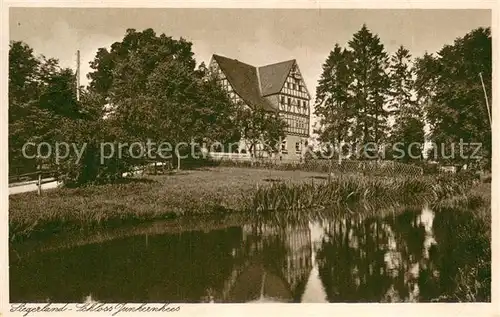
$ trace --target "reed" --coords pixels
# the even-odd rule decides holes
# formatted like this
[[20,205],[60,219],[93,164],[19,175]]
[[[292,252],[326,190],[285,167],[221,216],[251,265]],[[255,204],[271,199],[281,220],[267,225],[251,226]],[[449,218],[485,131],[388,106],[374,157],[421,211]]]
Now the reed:
[[[488,204],[488,200],[473,193],[468,199],[452,200],[436,208],[436,215],[433,230],[440,245],[450,247],[453,251],[453,264],[447,267],[457,267],[458,269],[450,272],[448,278],[451,288],[432,301],[440,302],[491,302],[491,296],[491,209]],[[449,259],[441,258],[442,264],[445,268]],[[479,199],[483,201],[478,204]]]
[[469,183],[456,177],[440,177],[408,178],[402,177],[396,178],[356,176],[352,177],[331,177],[327,181],[296,184],[290,183],[280,183],[258,188],[253,196],[245,207],[245,210],[257,212],[267,211],[304,210],[321,207],[327,208],[332,207],[355,205],[362,205],[376,207],[395,205],[435,204],[453,197],[464,197],[470,187]]
[[279,211],[286,216],[291,212],[308,214],[313,210],[322,210],[332,207],[350,212],[354,210],[380,210],[380,207],[395,205],[409,205],[436,204],[456,196],[466,196],[470,183],[457,177],[447,176],[414,178],[400,177],[333,176],[317,173],[234,168],[210,168],[205,170],[192,171],[171,175],[156,176],[121,184],[111,184],[72,189],[48,190],[38,197],[35,192],[9,196],[9,236],[12,241],[42,235],[50,235],[59,231],[90,230],[101,228],[110,228],[158,220],[197,215],[225,214],[231,212],[243,212],[249,215]]

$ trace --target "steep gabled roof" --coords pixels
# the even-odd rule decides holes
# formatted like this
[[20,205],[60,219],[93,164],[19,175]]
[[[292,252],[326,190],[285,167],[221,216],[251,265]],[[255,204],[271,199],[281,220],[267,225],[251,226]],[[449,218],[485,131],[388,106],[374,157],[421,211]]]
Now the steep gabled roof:
[[279,92],[283,86],[290,71],[295,63],[295,60],[290,60],[282,62],[259,67],[258,71],[260,75],[261,87],[262,95],[265,96],[275,94]]
[[229,58],[214,54],[213,57],[216,61],[221,69],[223,71],[234,90],[250,107],[264,107],[265,110],[276,111],[278,110],[265,98],[261,94],[257,68],[251,65]]
[[228,290],[226,301],[239,303],[252,302],[293,302],[293,294],[289,287],[289,286],[285,279],[275,272],[271,271],[256,260],[254,260],[244,267]]

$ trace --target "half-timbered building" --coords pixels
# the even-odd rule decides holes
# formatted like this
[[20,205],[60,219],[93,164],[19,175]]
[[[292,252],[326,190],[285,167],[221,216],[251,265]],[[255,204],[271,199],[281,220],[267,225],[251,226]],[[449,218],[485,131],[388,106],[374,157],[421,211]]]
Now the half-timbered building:
[[[278,63],[257,67],[229,58],[214,54],[209,65],[209,72],[216,75],[221,85],[235,102],[241,102],[250,108],[261,107],[269,111],[275,112],[287,123],[286,136],[281,145],[281,149],[277,155],[287,159],[300,159],[303,155],[307,140],[310,134],[310,95],[303,79],[296,60],[290,60]],[[239,151],[245,151],[246,144],[242,142]],[[260,155],[264,156],[267,154],[261,151]]]

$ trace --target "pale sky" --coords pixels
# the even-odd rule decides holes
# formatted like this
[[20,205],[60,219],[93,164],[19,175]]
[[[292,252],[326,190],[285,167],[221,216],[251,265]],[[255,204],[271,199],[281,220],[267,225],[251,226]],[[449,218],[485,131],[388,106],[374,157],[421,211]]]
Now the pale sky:
[[108,47],[116,41],[121,41],[127,28],[134,28],[140,31],[151,27],[159,34],[163,33],[174,38],[183,37],[192,42],[196,61],[208,63],[211,54],[215,53],[258,66],[296,58],[310,92],[314,94],[316,85],[321,73],[322,65],[336,42],[344,47],[365,22],[372,32],[378,34],[390,54],[403,44],[414,56],[420,56],[426,51],[435,52],[446,44],[452,44],[454,39],[478,27],[487,27],[491,25],[491,12],[487,10],[423,10],[419,9],[391,10],[357,9],[177,9],[170,8],[134,9],[101,8],[97,9],[77,8],[10,8],[10,40],[22,40],[32,47],[36,53],[59,59],[62,66],[76,68],[76,51],[81,50],[82,85],[89,83],[84,74],[90,71],[89,62],[93,59],[98,48]]

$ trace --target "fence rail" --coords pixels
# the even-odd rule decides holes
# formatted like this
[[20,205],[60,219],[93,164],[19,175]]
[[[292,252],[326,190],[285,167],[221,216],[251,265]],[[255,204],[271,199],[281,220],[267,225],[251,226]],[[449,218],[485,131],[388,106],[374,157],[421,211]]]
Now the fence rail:
[[212,156],[211,160],[221,165],[250,166],[260,168],[271,168],[285,170],[300,170],[329,173],[358,173],[393,176],[397,175],[414,176],[418,176],[423,174],[423,168],[418,166],[392,161],[364,161],[344,160],[340,161],[334,160],[309,160],[305,161],[288,159],[270,158],[259,158],[253,159],[233,157],[234,158],[224,157],[213,158]]
[[9,175],[9,187],[16,187],[29,185],[36,184],[37,188],[38,195],[40,195],[42,190],[42,185],[56,181],[58,181],[58,174],[56,170],[38,170],[40,171],[33,172],[14,175]]
[[37,178],[40,174],[43,175],[57,175],[57,171],[55,170],[40,170],[42,171],[38,171],[20,174],[12,175],[9,176],[9,183],[17,181],[20,181],[32,178],[33,179]]
[[[265,168],[283,170],[298,170],[327,173],[361,173],[371,175],[396,176],[400,175],[409,176],[418,176],[423,175],[423,168],[418,166],[392,161],[362,161],[344,160],[340,161],[334,160],[309,160],[305,161],[282,158],[252,158],[246,155],[239,155],[221,155],[209,156],[209,160],[213,162],[217,165],[242,167]],[[39,196],[42,190],[42,185],[56,181],[60,179],[57,170],[39,170],[39,171],[9,176],[9,187],[16,187],[36,184]],[[146,165],[137,167],[132,171],[124,174],[123,176],[130,176],[140,174],[162,174],[173,169],[174,167],[171,161],[159,162],[150,161]]]
[[413,165],[398,162],[394,161],[342,161],[337,164],[333,163],[331,165],[331,171],[352,172],[360,172],[368,174],[398,175],[414,176],[418,176],[423,174],[423,168]]

